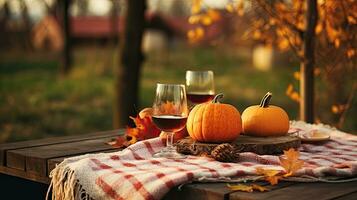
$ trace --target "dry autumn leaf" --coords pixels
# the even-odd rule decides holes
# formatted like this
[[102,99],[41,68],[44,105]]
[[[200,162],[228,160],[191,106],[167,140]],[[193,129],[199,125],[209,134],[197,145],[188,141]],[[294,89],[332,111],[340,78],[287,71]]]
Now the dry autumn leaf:
[[138,115],[137,117],[130,117],[134,122],[136,126],[135,128],[126,127],[126,132],[124,136],[120,136],[118,137],[113,141],[107,143],[115,148],[121,148],[130,146],[130,145],[135,143],[139,140],[143,140],[155,137],[158,137],[161,131],[155,126],[152,120],[151,116],[146,116],[142,118]]
[[227,184],[227,185],[231,190],[236,191],[251,192],[253,192],[253,187],[248,185],[240,184],[235,185]]
[[269,189],[263,186],[262,186],[255,184],[250,185],[252,186],[253,190],[257,190],[261,192],[268,191],[269,191]]
[[271,185],[275,185],[279,183],[277,182],[282,179],[282,176],[273,176],[269,177],[266,177],[265,180],[269,182]]
[[247,185],[243,184],[239,184],[235,185],[227,184],[227,185],[231,190],[236,191],[249,192],[253,192],[254,190],[262,192],[267,191],[269,191],[269,189],[263,186],[262,186],[255,184]]
[[107,144],[108,144],[115,148],[122,148],[128,146],[129,146],[129,144],[125,137],[126,136],[120,136],[115,139],[111,141],[107,142]]
[[280,174],[280,171],[271,169],[264,169],[260,167],[256,168],[257,175],[258,174],[263,175],[266,181],[268,181],[271,185],[275,185],[277,184],[279,180],[283,178]]
[[286,177],[291,176],[297,171],[303,167],[304,163],[301,159],[300,161],[299,158],[300,152],[292,148],[291,147],[288,151],[284,151],[284,154],[285,158],[281,157],[279,158],[281,163],[281,165],[285,170],[285,174],[282,176]]
[[127,128],[127,135],[129,135],[135,137],[139,140],[150,139],[148,138],[158,137],[161,131],[156,127],[152,120],[150,116],[146,116],[142,118],[141,119],[138,115],[136,118],[130,117],[134,122],[136,126],[137,132],[129,129],[129,131]]
[[280,172],[281,171],[270,169],[264,169],[260,167],[258,167],[257,169],[256,167],[256,172],[261,175],[267,176],[269,177],[278,175]]

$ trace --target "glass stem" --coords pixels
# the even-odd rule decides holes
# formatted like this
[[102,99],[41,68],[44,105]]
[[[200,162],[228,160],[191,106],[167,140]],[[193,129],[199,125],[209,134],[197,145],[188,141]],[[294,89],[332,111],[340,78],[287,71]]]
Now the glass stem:
[[167,134],[166,141],[166,145],[167,149],[171,149],[169,150],[173,149],[173,137],[174,139],[173,135],[174,137],[174,132],[166,132]]

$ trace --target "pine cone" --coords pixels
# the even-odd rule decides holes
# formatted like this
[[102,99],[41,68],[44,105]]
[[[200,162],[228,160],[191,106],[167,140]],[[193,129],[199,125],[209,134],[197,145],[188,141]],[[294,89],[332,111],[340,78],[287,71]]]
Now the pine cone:
[[239,154],[231,144],[225,143],[217,146],[211,151],[211,155],[215,160],[223,162],[234,162],[238,160]]

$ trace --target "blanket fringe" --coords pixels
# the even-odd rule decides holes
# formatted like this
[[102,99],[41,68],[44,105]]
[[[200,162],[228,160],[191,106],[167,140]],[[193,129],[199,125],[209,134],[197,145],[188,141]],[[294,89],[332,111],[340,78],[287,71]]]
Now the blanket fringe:
[[67,163],[63,162],[58,165],[57,165],[55,169],[52,170],[49,176],[51,180],[46,196],[46,200],[48,200],[49,195],[51,190],[52,190],[52,199],[55,200],[88,200],[92,199],[90,197],[78,182],[76,178],[73,170],[72,170],[68,167],[66,167]]

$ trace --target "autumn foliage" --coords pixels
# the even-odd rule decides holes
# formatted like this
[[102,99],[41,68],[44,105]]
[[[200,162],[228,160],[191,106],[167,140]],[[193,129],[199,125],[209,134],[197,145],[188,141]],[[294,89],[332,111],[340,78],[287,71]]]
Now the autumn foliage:
[[[324,102],[330,107],[331,112],[335,115],[332,120],[335,126],[341,128],[346,116],[346,112],[350,109],[353,102],[353,97],[357,89],[357,85],[356,81],[349,81],[355,79],[353,74],[356,74],[357,40],[357,4],[355,0],[316,0],[317,4],[317,21],[314,32],[315,38],[314,69],[314,75],[320,77],[327,86],[326,94],[333,97]],[[257,0],[248,1],[242,0],[240,1],[227,1],[225,8],[226,13],[235,16],[240,16],[243,22],[248,22],[249,27],[243,35],[243,39],[250,39],[270,47],[283,51],[292,51],[302,64],[306,62],[306,57],[304,57],[304,40],[307,34],[307,0],[279,0],[275,1]],[[211,14],[213,9],[203,4],[201,0],[193,0],[189,23],[197,25],[187,33],[188,38],[191,43],[198,42],[204,39],[205,27],[220,17]],[[300,103],[302,99],[298,84],[291,83],[287,86],[286,95],[294,101]],[[301,81],[299,72],[295,72],[293,77],[298,81]],[[321,102],[321,98],[316,98],[315,103]],[[221,14],[216,9],[214,13]],[[200,18],[208,18],[212,18],[203,20]]]

